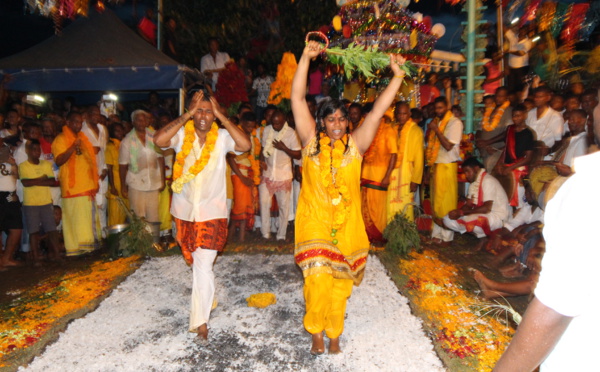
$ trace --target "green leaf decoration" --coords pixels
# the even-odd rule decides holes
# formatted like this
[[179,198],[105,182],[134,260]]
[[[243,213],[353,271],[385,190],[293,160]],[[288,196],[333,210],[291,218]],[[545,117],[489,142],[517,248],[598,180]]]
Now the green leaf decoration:
[[[372,79],[376,77],[375,72],[385,68],[389,65],[389,55],[379,51],[374,47],[364,47],[351,42],[346,48],[336,47],[328,48],[325,52],[329,60],[332,64],[341,65],[344,69],[346,78],[350,79],[355,72],[359,73],[368,79]],[[415,75],[418,70],[410,61],[406,61],[406,63],[400,67],[409,77]]]
[[386,227],[383,233],[384,238],[387,240],[386,248],[392,252],[405,258],[413,248],[420,252],[420,237],[415,223],[409,220],[402,212],[398,212]]

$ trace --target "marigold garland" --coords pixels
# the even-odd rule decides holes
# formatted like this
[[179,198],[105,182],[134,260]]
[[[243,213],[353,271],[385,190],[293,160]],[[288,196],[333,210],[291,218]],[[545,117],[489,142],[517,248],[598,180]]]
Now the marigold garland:
[[[332,238],[343,227],[347,220],[350,212],[351,199],[348,188],[343,177],[335,177],[342,166],[342,162],[344,158],[345,144],[349,140],[346,134],[341,140],[335,141],[333,148],[331,146],[331,138],[323,132],[319,140],[320,144],[319,162],[320,164],[320,175],[322,183],[332,200],[333,210]],[[334,239],[332,243],[337,244],[337,239]]]
[[410,253],[410,259],[400,261],[400,271],[409,278],[405,286],[412,303],[422,312],[426,324],[435,336],[435,340],[450,357],[465,359],[465,364],[469,363],[470,370],[485,371],[491,371],[509,343],[514,332],[511,326],[503,323],[502,316],[495,317],[486,315],[493,303],[479,300],[471,293],[465,290],[459,282],[459,270],[455,265],[441,260],[436,252],[429,249],[422,253]]
[[276,105],[280,104],[283,99],[291,99],[291,89],[293,77],[295,74],[297,67],[296,59],[293,53],[289,52],[285,52],[282,57],[282,61],[278,66],[277,73],[275,81],[271,84],[268,102],[270,104]]
[[179,193],[183,190],[183,185],[189,182],[197,176],[204,168],[210,159],[210,155],[214,149],[218,136],[218,128],[217,124],[213,122],[210,130],[207,134],[206,140],[200,156],[192,166],[191,165],[185,174],[183,171],[185,161],[193,148],[196,137],[195,129],[193,120],[189,120],[184,127],[184,138],[181,151],[177,155],[173,167],[173,182],[171,186],[174,192]]
[[[506,108],[511,104],[508,100],[499,107],[497,106],[494,108],[488,108],[486,109],[482,119],[482,126],[483,130],[487,132],[492,131],[497,127],[503,115]],[[493,118],[490,123],[490,117]],[[493,117],[492,115],[493,112]]]
[[260,164],[259,159],[260,159],[261,147],[260,141],[257,135],[256,128],[251,135],[252,143],[252,147],[248,154],[248,159],[250,162],[252,171],[252,175],[253,181],[255,185],[259,185],[261,180]]

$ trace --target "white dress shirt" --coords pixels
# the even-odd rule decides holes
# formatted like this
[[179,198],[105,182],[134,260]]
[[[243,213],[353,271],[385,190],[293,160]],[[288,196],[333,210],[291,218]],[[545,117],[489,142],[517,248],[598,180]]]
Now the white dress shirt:
[[[263,177],[268,178],[273,181],[286,181],[293,178],[292,165],[291,157],[283,151],[273,148],[273,152],[271,156],[264,158],[267,165],[267,170],[263,172]],[[286,130],[281,136],[281,140],[290,150],[297,151],[301,149],[300,143],[295,130],[290,127],[285,127],[280,130]],[[275,132],[272,126],[268,125],[264,130],[261,142],[263,149],[265,148],[267,140],[272,132],[274,132],[273,138],[276,139],[279,132]]]
[[[125,137],[121,143],[119,150],[119,165],[129,165],[126,179],[127,186],[140,191],[152,191],[159,190],[162,185],[162,178],[161,169],[158,160],[163,157],[162,152],[153,142],[153,134],[146,128],[145,144],[142,144],[137,135],[135,130],[131,130]],[[136,164],[138,169],[132,169],[132,164]]]
[[[192,180],[184,185],[181,193],[173,193],[171,208],[171,214],[175,217],[185,221],[200,222],[228,217],[226,182],[226,154],[231,151],[238,155],[242,153],[235,150],[235,142],[227,130],[219,129],[216,143],[209,160],[204,169]],[[185,160],[183,171],[186,172],[195,163],[197,158],[200,157],[204,146],[200,146],[196,137],[192,150]],[[184,126],[172,138],[169,147],[174,149],[176,153],[180,153],[184,137]]]
[[[222,52],[217,52],[214,59],[210,53],[203,56],[201,60],[201,72],[208,70],[220,69],[225,67],[225,63],[230,60],[228,53]],[[212,72],[212,86],[213,92],[216,88],[216,84],[218,79],[218,72]]]
[[463,129],[463,124],[461,120],[453,116],[449,121],[444,130],[444,135],[453,146],[448,152],[440,143],[440,146],[437,158],[435,162],[436,163],[444,164],[456,162],[461,160],[460,153],[460,145],[462,137]]
[[550,148],[554,145],[556,141],[560,141],[562,138],[564,126],[564,121],[561,115],[550,107],[548,107],[540,119],[537,118],[537,107],[529,111],[526,123],[536,134],[536,140],[544,142],[546,146]]

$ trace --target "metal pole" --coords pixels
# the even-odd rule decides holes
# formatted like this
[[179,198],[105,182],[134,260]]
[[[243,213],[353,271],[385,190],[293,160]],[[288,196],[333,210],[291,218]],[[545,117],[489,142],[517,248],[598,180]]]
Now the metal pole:
[[[496,5],[497,3],[497,32],[498,52],[503,52],[503,48],[504,40],[503,33],[504,28],[503,21],[503,17],[502,0],[497,0]],[[504,63],[504,56],[500,61],[500,69],[503,73],[501,81],[501,85],[503,86],[505,85],[504,70],[505,66]]]
[[163,18],[163,0],[158,0],[158,16],[157,21],[158,19],[157,32],[157,48],[158,50],[162,50],[162,38]]
[[476,23],[476,0],[467,0],[467,11],[468,15],[467,24],[467,74],[466,98],[467,102],[466,109],[467,110],[466,114],[465,133],[473,133],[474,124],[473,126],[475,105],[474,98],[475,66],[475,55]]

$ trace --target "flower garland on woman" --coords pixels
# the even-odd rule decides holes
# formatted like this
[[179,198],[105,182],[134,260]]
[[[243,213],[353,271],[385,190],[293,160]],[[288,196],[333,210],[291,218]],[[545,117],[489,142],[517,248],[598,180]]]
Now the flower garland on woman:
[[[171,209],[177,228],[177,240],[181,248],[185,261],[193,267],[192,303],[189,327],[190,332],[196,332],[201,341],[208,341],[208,326],[215,288],[213,266],[217,253],[223,250],[227,239],[226,174],[226,155],[230,152],[241,154],[251,149],[251,143],[248,135],[228,120],[221,111],[218,102],[205,91],[197,91],[191,101],[188,112],[161,128],[154,134],[154,143],[161,148],[173,148],[177,153],[173,174],[174,179]],[[224,129],[219,129],[215,123],[216,118],[220,121]]]
[[401,84],[404,74],[400,67],[405,62],[401,56],[389,56],[394,77],[363,122],[350,136],[346,109],[342,102],[334,99],[324,101],[317,111],[316,122],[311,114],[305,97],[310,60],[316,57],[323,51],[321,44],[310,40],[305,48],[293,80],[291,100],[298,135],[302,143],[302,187],[299,198],[296,216],[296,237],[295,260],[302,270],[305,280],[306,313],[303,324],[312,337],[311,353],[316,355],[325,352],[323,331],[330,338],[329,353],[341,353],[339,337],[343,330],[346,302],[351,293],[354,284],[361,284],[369,248],[360,206],[360,179],[362,156],[370,145],[377,132],[381,118],[392,102]]

